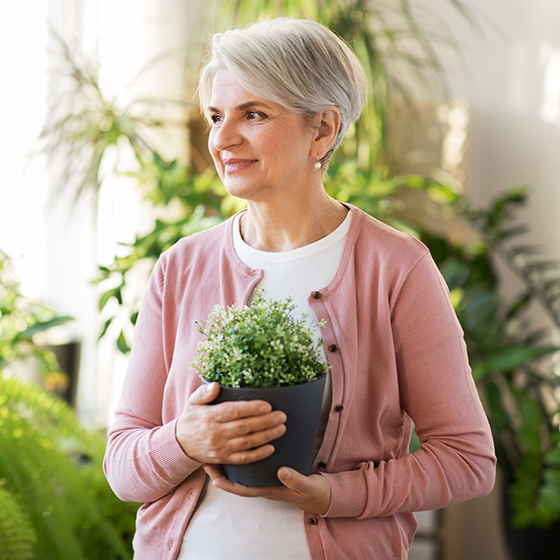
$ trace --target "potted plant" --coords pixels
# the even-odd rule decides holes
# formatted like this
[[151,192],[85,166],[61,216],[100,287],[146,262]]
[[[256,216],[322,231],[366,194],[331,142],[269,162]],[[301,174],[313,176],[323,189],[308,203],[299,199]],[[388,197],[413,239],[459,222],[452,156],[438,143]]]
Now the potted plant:
[[276,486],[280,484],[275,472],[282,466],[291,467],[305,475],[310,475],[328,364],[322,360],[320,352],[321,339],[314,341],[312,328],[306,324],[305,316],[298,320],[292,314],[295,307],[289,298],[285,301],[268,301],[258,292],[251,306],[240,307],[235,305],[225,308],[217,305],[206,323],[197,323],[200,332],[207,337],[198,344],[198,353],[192,365],[200,374],[204,382],[219,382],[221,389],[215,403],[239,400],[266,400],[277,410],[282,410],[287,416],[285,434],[273,442],[276,451],[268,458],[246,465],[223,465],[227,479],[249,486]]

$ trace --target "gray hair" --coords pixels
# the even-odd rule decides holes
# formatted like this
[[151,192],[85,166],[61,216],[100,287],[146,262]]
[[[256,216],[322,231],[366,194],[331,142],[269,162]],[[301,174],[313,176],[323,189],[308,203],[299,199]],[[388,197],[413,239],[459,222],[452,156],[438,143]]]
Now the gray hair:
[[215,34],[212,40],[211,59],[201,70],[199,84],[199,98],[202,109],[205,113],[210,101],[214,77],[219,70],[228,69],[244,88],[254,94],[279,104],[301,115],[310,122],[313,116],[329,106],[335,106],[341,111],[341,125],[334,144],[320,162],[326,163],[347,132],[350,126],[361,114],[367,98],[367,80],[360,61],[346,43],[326,27],[314,21],[285,18],[279,18],[268,21],[256,23],[245,29],[237,29]]

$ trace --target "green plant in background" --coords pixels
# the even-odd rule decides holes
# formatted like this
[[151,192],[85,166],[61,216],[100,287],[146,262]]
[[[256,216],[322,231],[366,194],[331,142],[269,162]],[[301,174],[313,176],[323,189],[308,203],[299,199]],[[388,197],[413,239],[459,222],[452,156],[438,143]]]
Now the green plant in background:
[[133,534],[136,505],[122,503],[114,496],[105,479],[101,467],[106,441],[105,434],[92,434],[81,426],[69,406],[59,398],[35,385],[23,383],[9,373],[16,362],[38,367],[46,387],[56,390],[65,378],[52,351],[36,345],[33,338],[71,320],[39,302],[31,301],[22,295],[10,259],[0,250],[0,560],[61,560],[131,558],[130,542]]
[[[550,343],[550,328],[534,328],[530,315],[536,309],[546,315],[550,325],[560,329],[560,284],[559,263],[543,257],[537,247],[527,245],[515,240],[526,231],[526,227],[515,222],[515,209],[526,202],[528,193],[526,188],[514,188],[497,198],[487,210],[467,208],[467,217],[482,235],[487,256],[501,259],[519,279],[519,294],[509,302],[504,301],[496,288],[498,276],[494,268],[484,267],[487,272],[473,279],[473,271],[467,260],[451,256],[441,263],[441,268],[456,299],[456,309],[464,329],[475,380],[485,396],[486,406],[493,431],[498,461],[508,483],[514,515],[513,524],[520,526],[534,525],[545,526],[560,518],[560,397],[560,377],[554,373],[554,355],[560,351],[560,347]],[[537,324],[547,324],[540,316]]]
[[[140,269],[150,268],[160,254],[181,238],[211,226],[231,215],[240,207],[239,202],[229,197],[216,174],[211,171],[196,173],[177,159],[167,161],[151,145],[148,139],[155,129],[160,130],[166,126],[184,126],[184,122],[167,121],[157,116],[158,111],[165,102],[154,100],[133,101],[123,105],[116,99],[106,97],[100,88],[97,67],[76,47],[72,48],[60,35],[53,31],[53,38],[57,55],[56,76],[58,85],[49,97],[49,116],[40,136],[41,152],[54,161],[58,179],[54,194],[59,197],[66,193],[76,201],[81,197],[93,194],[92,201],[96,208],[98,194],[106,173],[117,173],[115,164],[122,149],[131,152],[133,161],[126,175],[135,179],[153,213],[153,228],[148,234],[137,237],[123,257],[117,257],[110,267],[100,267],[100,275],[96,280],[104,290],[99,302],[99,310],[103,312],[108,302],[114,298],[120,307],[114,312],[106,312],[101,337],[113,326],[118,330],[117,340],[118,348],[125,353],[130,350],[130,338],[127,334],[136,321],[138,300],[127,306],[123,293],[128,277]],[[113,161],[112,168],[103,162]]]
[[[151,205],[156,215],[160,211],[161,217],[155,219],[152,229],[145,235],[137,236],[134,242],[126,247],[128,255],[121,257],[117,256],[109,267],[100,267],[100,275],[97,281],[103,286],[107,286],[99,301],[99,309],[102,313],[113,297],[119,304],[118,309],[106,316],[100,338],[114,325],[118,328],[117,343],[119,350],[126,354],[130,349],[130,341],[129,327],[135,324],[138,310],[138,301],[134,301],[131,306],[126,304],[123,293],[128,284],[128,279],[138,270],[149,271],[161,254],[182,238],[217,224],[239,208],[239,201],[227,196],[223,186],[217,175],[209,170],[199,174],[191,175],[186,167],[175,160],[167,163],[155,151],[150,162],[140,159],[141,167],[140,171],[134,174],[140,187],[144,189],[146,199]],[[168,216],[171,208],[174,215]]]
[[290,313],[296,308],[290,301],[267,301],[259,292],[250,306],[239,307],[235,305],[227,308],[216,306],[206,322],[198,323],[199,331],[207,337],[198,344],[198,354],[192,365],[206,381],[219,383],[228,387],[276,387],[304,383],[316,380],[328,369],[328,363],[321,359],[320,348],[323,340],[314,341],[313,331],[304,318],[297,320]]
[[[156,115],[159,103],[147,100],[134,100],[123,105],[116,99],[104,96],[99,86],[97,65],[84,55],[77,44],[70,46],[55,30],[51,28],[55,64],[51,72],[51,89],[47,101],[46,120],[39,139],[41,153],[47,156],[57,172],[57,180],[53,194],[59,197],[67,193],[76,201],[87,193],[92,193],[96,198],[103,180],[102,165],[106,160],[105,155],[112,148],[118,151],[119,145],[126,144],[140,157],[144,155],[149,156],[151,149],[148,138],[150,130],[168,124],[178,124],[164,121]],[[115,170],[105,168],[105,174]]]
[[32,358],[36,364],[46,386],[53,389],[65,386],[67,382],[66,375],[60,371],[59,365],[53,352],[34,343],[33,340],[39,333],[43,333],[54,327],[67,323],[72,318],[59,315],[52,309],[42,303],[30,300],[22,295],[11,260],[4,252],[0,250],[0,370],[15,362],[28,362]]
[[24,384],[14,378],[6,379],[0,372],[0,560],[94,560],[121,559],[132,558],[131,544],[137,505],[121,502],[113,494],[104,478],[101,465],[106,442],[105,435],[90,433],[81,426],[69,406],[58,398],[31,384]]

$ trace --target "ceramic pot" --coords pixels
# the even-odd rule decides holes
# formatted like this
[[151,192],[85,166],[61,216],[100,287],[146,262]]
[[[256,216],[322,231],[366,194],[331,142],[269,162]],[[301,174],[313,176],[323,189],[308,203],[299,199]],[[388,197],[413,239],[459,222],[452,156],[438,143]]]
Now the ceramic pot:
[[306,476],[310,474],[314,457],[315,445],[326,379],[326,373],[316,381],[296,385],[268,388],[235,388],[220,386],[220,394],[212,404],[233,401],[263,400],[269,402],[274,410],[281,410],[287,415],[286,430],[283,436],[271,442],[276,449],[272,455],[262,460],[243,465],[222,464],[226,477],[230,480],[247,486],[260,487],[281,486],[276,473],[280,467],[285,466],[292,468]]

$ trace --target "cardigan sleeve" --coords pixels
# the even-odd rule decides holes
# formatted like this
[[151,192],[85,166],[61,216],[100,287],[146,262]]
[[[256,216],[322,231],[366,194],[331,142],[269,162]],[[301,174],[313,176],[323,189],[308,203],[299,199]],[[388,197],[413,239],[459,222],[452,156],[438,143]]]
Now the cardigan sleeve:
[[409,272],[392,307],[391,324],[401,407],[414,423],[422,447],[414,453],[405,452],[399,457],[377,462],[365,461],[357,465],[355,470],[338,473],[322,473],[330,482],[332,490],[331,507],[324,517],[385,517],[396,513],[437,509],[488,494],[493,488],[496,462],[490,428],[470,371],[462,330],[451,304],[447,287],[430,255],[426,253]]
[[162,420],[163,398],[167,374],[163,336],[163,315],[162,310],[163,288],[163,259],[159,260],[151,275],[135,329],[133,347],[119,405],[116,411],[115,419],[109,431],[107,448],[104,461],[104,470],[110,485],[117,496],[124,501],[153,502],[170,492],[201,465],[187,457],[176,438],[176,419],[164,424]]

